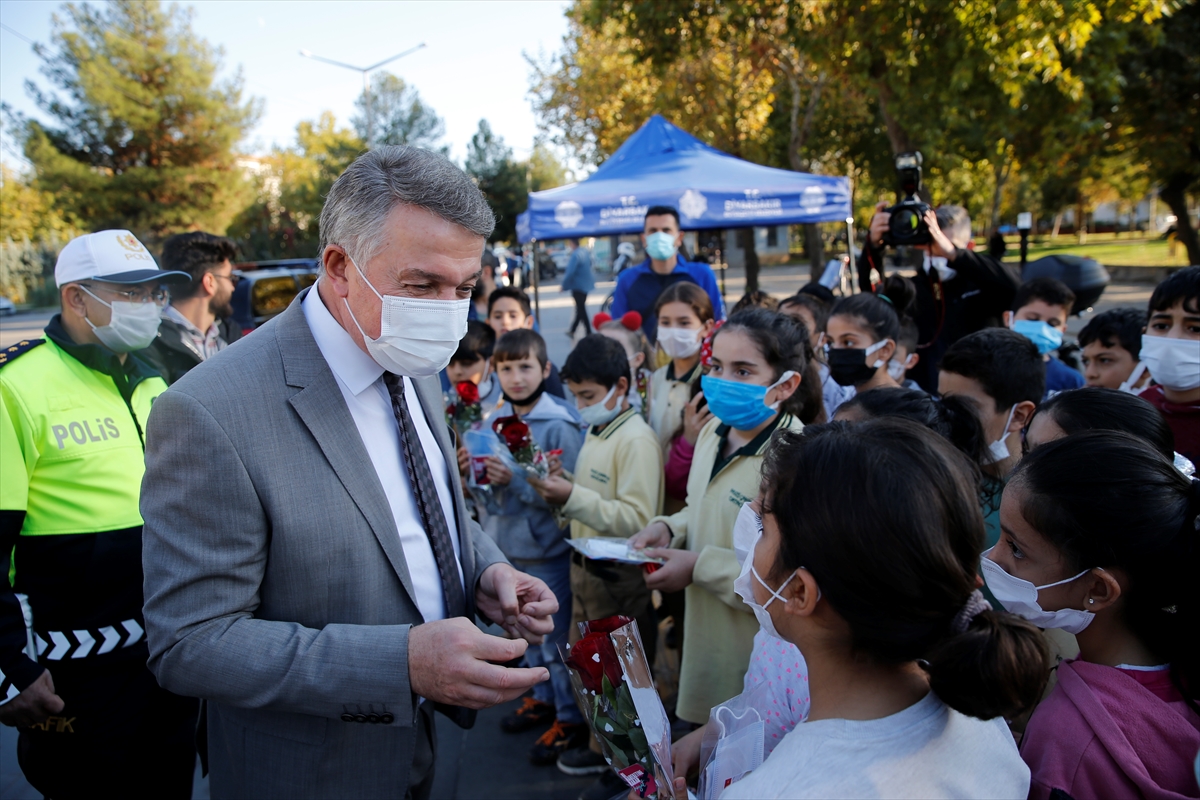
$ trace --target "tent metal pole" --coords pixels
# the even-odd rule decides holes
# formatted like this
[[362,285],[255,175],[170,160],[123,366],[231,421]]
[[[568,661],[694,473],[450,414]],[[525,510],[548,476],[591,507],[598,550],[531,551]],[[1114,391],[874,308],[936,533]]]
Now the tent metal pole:
[[847,242],[848,244],[848,260],[852,284],[853,286],[857,286],[858,282],[856,267],[856,261],[854,251],[854,233],[853,216],[847,216],[845,221],[847,226],[848,236]]
[[536,238],[531,237],[528,244],[529,248],[529,257],[527,263],[531,268],[531,272],[533,276],[534,300],[534,310],[535,318],[540,329],[540,297],[539,292],[540,282],[539,267],[536,256]]

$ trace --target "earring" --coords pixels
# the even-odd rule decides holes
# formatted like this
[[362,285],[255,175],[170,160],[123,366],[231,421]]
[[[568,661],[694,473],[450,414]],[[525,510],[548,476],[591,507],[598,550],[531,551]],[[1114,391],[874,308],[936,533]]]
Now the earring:
[[1094,604],[1094,598],[1090,598],[1089,597],[1088,602],[1089,605]]

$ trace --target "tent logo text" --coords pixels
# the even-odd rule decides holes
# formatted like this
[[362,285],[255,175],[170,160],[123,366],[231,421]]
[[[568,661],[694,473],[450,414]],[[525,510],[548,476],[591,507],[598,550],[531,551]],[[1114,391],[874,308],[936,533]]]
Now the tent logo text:
[[816,186],[808,186],[801,194],[799,200],[801,208],[807,211],[818,211],[825,205],[826,197],[824,190]]
[[556,221],[564,228],[572,228],[578,225],[583,219],[583,213],[581,205],[574,201],[564,201],[556,205],[554,215]]
[[708,207],[708,202],[706,197],[701,193],[693,189],[689,189],[679,198],[679,210],[686,217],[693,219],[703,216]]

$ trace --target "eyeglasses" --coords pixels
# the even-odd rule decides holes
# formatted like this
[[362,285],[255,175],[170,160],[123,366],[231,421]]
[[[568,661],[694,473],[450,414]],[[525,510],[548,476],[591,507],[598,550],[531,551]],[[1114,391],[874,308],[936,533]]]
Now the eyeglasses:
[[161,306],[167,302],[168,292],[160,286],[151,287],[141,286],[129,289],[116,289],[109,285],[83,284],[78,284],[90,290],[103,291],[115,297],[119,301],[134,303],[140,303],[153,302]]
[[223,278],[230,281],[231,286],[235,287],[243,280],[243,276],[234,273],[229,275],[220,274],[213,272],[214,277]]

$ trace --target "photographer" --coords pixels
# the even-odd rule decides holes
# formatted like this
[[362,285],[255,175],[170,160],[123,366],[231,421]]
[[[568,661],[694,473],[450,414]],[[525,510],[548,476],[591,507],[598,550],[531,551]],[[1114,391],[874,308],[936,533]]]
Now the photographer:
[[[918,327],[920,360],[907,375],[927,391],[936,391],[939,365],[943,354],[950,345],[964,336],[987,327],[1001,326],[1003,312],[1010,310],[1020,279],[1013,268],[988,255],[967,249],[971,238],[971,220],[962,206],[946,205],[934,210],[926,208],[921,218],[929,232],[929,244],[912,244],[913,249],[923,252],[923,261],[914,280],[917,292],[914,318]],[[891,218],[888,203],[880,202],[870,225],[867,245],[860,271],[860,288],[870,292],[870,272],[872,267],[884,276],[883,252]]]

